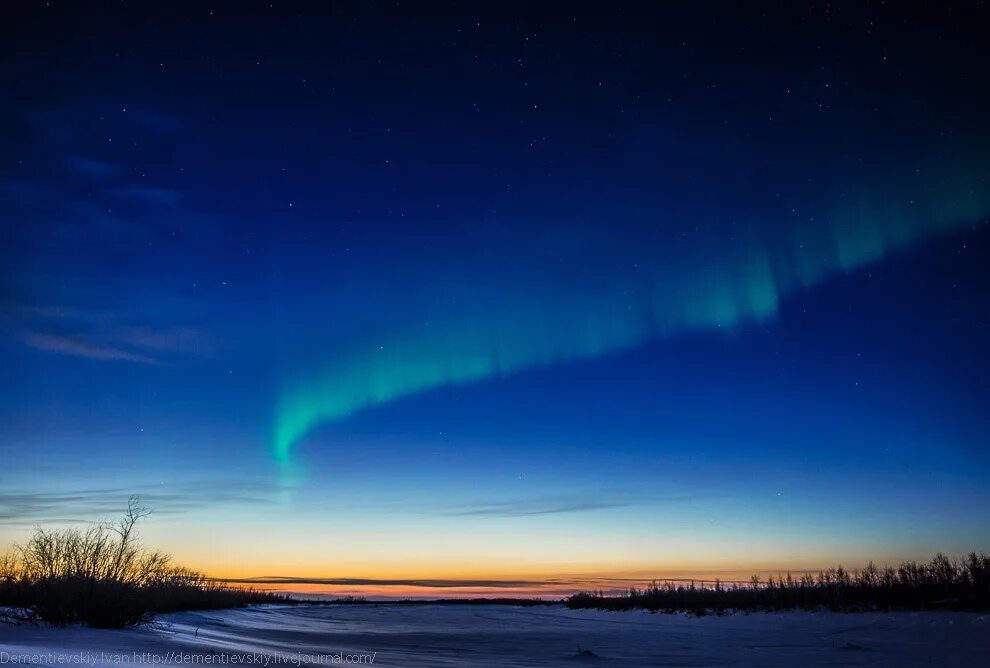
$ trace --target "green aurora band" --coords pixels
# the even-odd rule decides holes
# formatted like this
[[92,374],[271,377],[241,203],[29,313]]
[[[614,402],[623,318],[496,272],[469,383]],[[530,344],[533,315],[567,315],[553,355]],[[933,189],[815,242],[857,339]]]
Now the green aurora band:
[[277,408],[273,453],[284,470],[290,466],[293,447],[318,425],[339,421],[366,409],[442,386],[477,382],[539,366],[593,357],[634,347],[653,340],[694,331],[728,329],[774,317],[783,299],[932,237],[981,222],[990,210],[990,198],[985,169],[941,170],[937,186],[900,182],[894,187],[872,189],[873,197],[837,197],[830,216],[795,224],[782,221],[784,233],[740,235],[730,247],[702,247],[661,260],[630,275],[611,276],[606,285],[541,294],[538,280],[527,293],[501,302],[498,312],[478,307],[471,312],[377,337],[374,344],[337,352],[336,360],[320,372],[293,379],[284,385]]

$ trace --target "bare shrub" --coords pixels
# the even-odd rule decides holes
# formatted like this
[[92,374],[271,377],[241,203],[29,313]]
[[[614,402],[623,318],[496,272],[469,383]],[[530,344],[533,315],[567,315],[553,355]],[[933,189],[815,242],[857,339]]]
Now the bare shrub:
[[26,543],[0,559],[0,604],[28,609],[35,616],[51,624],[62,625],[81,622],[93,627],[120,628],[148,622],[155,613],[191,609],[234,607],[255,602],[287,601],[285,597],[257,591],[226,588],[217,585],[201,574],[174,564],[168,554],[144,548],[138,539],[136,526],[151,513],[133,496],[122,518],[115,523],[99,523],[84,529],[74,528],[55,530],[37,529]]

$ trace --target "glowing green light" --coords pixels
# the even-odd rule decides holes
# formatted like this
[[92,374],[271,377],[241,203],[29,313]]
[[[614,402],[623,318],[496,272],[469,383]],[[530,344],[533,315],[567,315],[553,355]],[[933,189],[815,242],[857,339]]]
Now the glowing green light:
[[839,208],[824,225],[811,221],[791,225],[775,238],[788,240],[774,245],[748,242],[741,251],[721,248],[675,264],[660,262],[643,273],[606,283],[595,292],[545,299],[523,297],[500,305],[498,312],[480,311],[434,323],[432,327],[392,332],[385,345],[371,345],[342,354],[321,372],[288,380],[279,401],[273,446],[278,462],[289,463],[293,446],[317,425],[342,420],[361,410],[443,386],[474,382],[539,366],[600,355],[633,347],[650,340],[694,330],[735,327],[775,316],[783,299],[843,271],[855,269],[941,231],[979,220],[990,208],[990,195],[981,181],[958,179],[935,191],[904,194],[904,188],[887,190],[898,194]]

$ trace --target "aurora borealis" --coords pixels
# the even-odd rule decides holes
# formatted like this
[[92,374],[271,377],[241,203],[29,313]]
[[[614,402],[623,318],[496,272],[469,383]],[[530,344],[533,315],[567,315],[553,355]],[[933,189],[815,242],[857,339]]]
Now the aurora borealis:
[[0,548],[38,524],[76,523],[114,514],[128,494],[141,494],[156,511],[145,532],[179,561],[221,577],[278,579],[355,593],[565,590],[576,582],[630,582],[645,577],[749,572],[990,550],[990,435],[987,333],[990,322],[990,99],[982,6],[896,7],[858,3],[513,6],[446,3],[177,3],[159,7],[13,3],[0,8],[3,137],[0,178]]
[[[512,301],[507,311],[474,313],[459,320],[435,322],[425,327],[378,337],[371,349],[348,350],[343,359],[315,379],[304,380],[282,397],[277,417],[275,452],[281,462],[288,462],[293,444],[321,422],[344,419],[360,410],[444,385],[478,381],[534,367],[607,354],[665,337],[701,329],[729,329],[775,316],[780,300],[840,273],[853,271],[935,235],[979,221],[990,209],[990,195],[979,177],[988,167],[957,175],[928,193],[919,183],[896,184],[894,190],[875,189],[888,206],[837,206],[816,226],[802,222],[792,225],[781,248],[743,241],[708,258],[703,250],[691,248],[687,257],[654,260],[618,282],[569,296],[527,294]],[[925,172],[943,181],[944,165],[928,165]]]

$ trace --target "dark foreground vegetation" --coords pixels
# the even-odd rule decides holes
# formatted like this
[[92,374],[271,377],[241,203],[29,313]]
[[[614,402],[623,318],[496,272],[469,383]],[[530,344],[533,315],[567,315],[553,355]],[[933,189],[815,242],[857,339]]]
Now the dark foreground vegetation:
[[75,623],[101,628],[122,628],[147,622],[156,614],[176,611],[238,607],[254,603],[292,603],[286,596],[253,590],[232,588],[218,584],[199,574],[175,565],[167,554],[145,549],[136,538],[136,524],[149,513],[131,498],[125,516],[115,524],[97,524],[85,529],[46,530],[38,528],[28,541],[0,559],[0,605],[24,610],[28,618],[60,626]]
[[[79,622],[96,628],[123,628],[148,622],[158,613],[238,607],[260,603],[298,604],[302,603],[396,605],[447,604],[537,606],[554,603],[543,599],[498,598],[371,601],[352,597],[306,601],[270,592],[232,587],[176,565],[167,554],[144,548],[136,538],[136,524],[149,513],[132,498],[125,514],[117,523],[96,524],[87,528],[50,531],[38,528],[27,542],[0,558],[0,606],[24,611],[26,618],[61,626]],[[927,563],[905,562],[897,567],[869,565],[862,570],[848,571],[840,567],[795,577],[790,574],[762,580],[756,576],[749,582],[691,582],[655,581],[643,589],[632,589],[623,596],[589,591],[576,594],[564,600],[567,607],[618,610],[643,609],[667,613],[720,614],[729,611],[770,611],[796,609],[824,609],[839,611],[927,610],[931,609],[990,610],[990,555],[972,553],[964,559],[950,559],[940,554]]]
[[939,553],[928,563],[905,562],[896,567],[878,567],[871,563],[862,570],[848,571],[840,567],[794,577],[790,573],[763,581],[756,576],[748,583],[703,582],[699,586],[694,583],[654,582],[644,589],[631,589],[626,595],[609,595],[602,592],[578,593],[565,600],[569,608],[595,608],[613,610],[645,609],[656,612],[685,612],[702,615],[710,613],[721,614],[727,611],[772,611],[798,609],[824,609],[842,612],[946,609],[957,610],[990,610],[990,555],[971,553],[967,558],[952,560]]

